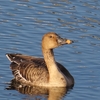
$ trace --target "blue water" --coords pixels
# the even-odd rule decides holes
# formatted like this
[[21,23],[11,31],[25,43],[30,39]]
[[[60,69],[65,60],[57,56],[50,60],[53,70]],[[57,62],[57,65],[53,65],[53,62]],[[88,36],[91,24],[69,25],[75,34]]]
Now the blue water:
[[43,100],[47,100],[50,95],[46,96],[34,95],[23,94],[16,90],[7,90],[6,88],[8,84],[13,77],[11,71],[9,67],[10,62],[8,60],[5,56],[5,53],[20,53],[24,54],[37,56],[42,57],[41,48],[41,39],[42,37],[46,32],[53,31],[57,33],[62,37],[71,39],[75,41],[76,42],[70,45],[65,45],[54,50],[55,52],[55,56],[57,61],[63,64],[70,72],[74,77],[75,81],[75,85],[74,86],[71,90],[64,94],[65,95],[61,98],[64,100],[84,100],[86,99],[91,100],[95,100],[93,99],[99,100],[100,90],[100,67],[100,13],[100,1],[98,0],[43,0],[0,0],[0,99],[3,100],[21,100],[25,99],[30,100],[35,100],[39,99]]

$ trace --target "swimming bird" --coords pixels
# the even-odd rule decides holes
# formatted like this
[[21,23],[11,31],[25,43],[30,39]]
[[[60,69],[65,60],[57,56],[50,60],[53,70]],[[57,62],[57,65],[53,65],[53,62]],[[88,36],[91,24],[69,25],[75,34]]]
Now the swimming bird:
[[14,79],[19,82],[23,85],[25,85],[23,84],[36,86],[53,87],[68,87],[74,85],[74,79],[73,77],[66,68],[55,60],[53,49],[65,44],[70,44],[74,41],[67,39],[61,38],[59,35],[54,32],[49,32],[43,35],[41,46],[42,48],[43,57],[45,58],[40,58],[32,56],[25,55],[16,53],[17,54],[13,54],[7,53],[6,55],[7,57],[10,61],[11,62],[10,67],[14,76]]

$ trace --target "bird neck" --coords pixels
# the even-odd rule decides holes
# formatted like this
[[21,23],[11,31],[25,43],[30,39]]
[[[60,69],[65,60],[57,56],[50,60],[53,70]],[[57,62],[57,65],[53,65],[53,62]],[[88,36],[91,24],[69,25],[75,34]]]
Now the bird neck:
[[63,74],[62,72],[61,74],[61,72],[57,66],[57,64],[54,57],[53,49],[43,49],[42,47],[42,50],[44,58],[45,61],[48,69],[49,75],[49,81],[50,85],[55,86],[61,86],[59,85],[64,86],[66,85],[66,80]]
[[57,66],[55,61],[53,49],[42,49],[43,54],[44,58],[45,61],[48,68],[48,70],[51,74],[52,71],[58,71]]

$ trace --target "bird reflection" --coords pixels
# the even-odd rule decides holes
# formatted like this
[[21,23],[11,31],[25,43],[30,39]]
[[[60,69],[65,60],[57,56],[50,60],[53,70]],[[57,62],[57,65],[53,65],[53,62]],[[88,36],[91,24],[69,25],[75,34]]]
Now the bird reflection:
[[68,90],[72,89],[73,86],[69,88],[63,88],[59,87],[61,88],[56,87],[52,87],[51,89],[51,87],[47,88],[34,86],[22,86],[19,82],[15,82],[17,81],[13,79],[14,80],[11,80],[10,84],[9,82],[9,87],[8,85],[6,89],[9,90],[16,90],[23,94],[27,94],[31,96],[33,96],[34,100],[40,100],[42,99],[40,98],[37,99],[36,96],[41,96],[39,95],[44,96],[44,95],[47,96],[46,98],[48,99],[46,100],[61,100],[61,98],[62,98],[67,94]]

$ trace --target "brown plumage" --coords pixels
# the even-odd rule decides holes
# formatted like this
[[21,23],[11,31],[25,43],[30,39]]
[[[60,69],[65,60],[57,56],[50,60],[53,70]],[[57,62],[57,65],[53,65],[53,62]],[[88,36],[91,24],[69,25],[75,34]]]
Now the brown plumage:
[[71,40],[65,39],[62,38],[55,33],[54,32],[50,32],[46,34],[45,34],[42,39],[42,50],[44,58],[39,58],[25,55],[19,54],[6,54],[7,58],[11,61],[11,65],[10,66],[13,74],[16,80],[23,84],[24,85],[32,85],[37,86],[54,87],[63,87],[72,86],[74,83],[74,78],[72,76],[64,66],[57,62],[55,60],[53,52],[53,49],[64,44],[71,44],[72,42]]

